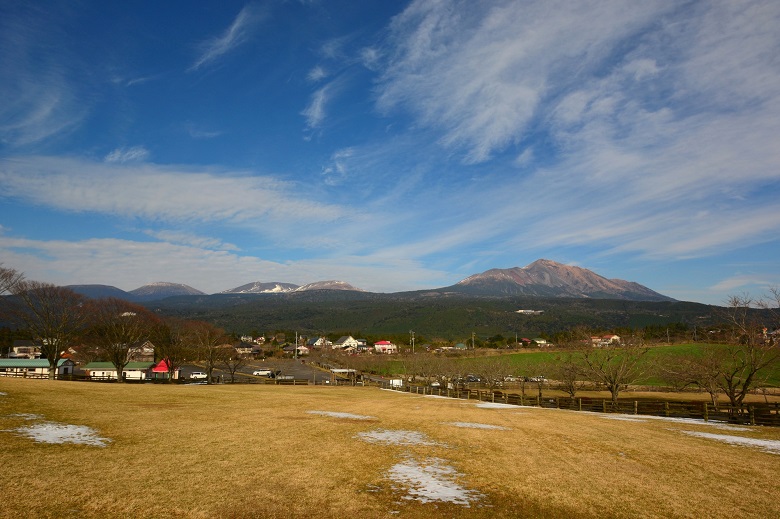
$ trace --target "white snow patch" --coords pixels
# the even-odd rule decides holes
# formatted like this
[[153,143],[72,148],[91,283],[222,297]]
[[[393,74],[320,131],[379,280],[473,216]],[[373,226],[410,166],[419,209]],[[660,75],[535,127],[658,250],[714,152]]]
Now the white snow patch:
[[501,426],[495,425],[477,423],[465,422],[445,422],[444,425],[449,425],[457,427],[466,428],[480,429],[497,430],[510,430],[509,428]]
[[86,426],[81,426],[48,422],[20,427],[14,430],[17,433],[42,443],[62,444],[66,443],[81,444],[104,447],[111,441],[110,439],[99,437],[96,431]]
[[7,393],[0,391],[0,396],[7,396]]
[[13,414],[7,415],[7,417],[12,418],[20,418],[26,420],[40,420],[44,418],[42,415],[35,414],[29,413],[15,413]]
[[425,434],[416,431],[379,429],[367,432],[361,432],[357,434],[357,437],[369,443],[389,445],[422,446],[445,446],[430,439]]
[[602,418],[612,420],[620,421],[637,422],[641,422],[643,423],[647,421],[642,418],[638,418],[633,416],[623,415],[612,415],[607,414],[603,415],[600,415]]
[[521,406],[510,404],[500,403],[486,402],[481,402],[474,405],[479,408],[494,409],[517,409]]
[[734,431],[746,431],[751,430],[747,427],[740,426],[714,421],[705,421],[702,419],[687,418],[669,417],[649,415],[606,414],[600,416],[606,419],[641,422],[656,420],[687,425],[705,425],[713,428]]
[[680,431],[691,436],[715,440],[734,445],[755,447],[765,452],[776,454],[780,454],[780,440],[766,440],[719,434],[708,433],[695,431]]
[[330,417],[339,418],[357,420],[371,420],[376,418],[371,416],[361,415],[343,412],[336,412],[313,410],[311,410],[306,413]]
[[447,465],[445,460],[437,458],[428,458],[420,462],[411,458],[392,466],[388,473],[388,477],[394,482],[404,485],[407,491],[406,499],[419,501],[424,503],[435,502],[446,502],[467,506],[483,497],[476,491],[467,489],[457,483],[456,479],[459,475],[452,467]]

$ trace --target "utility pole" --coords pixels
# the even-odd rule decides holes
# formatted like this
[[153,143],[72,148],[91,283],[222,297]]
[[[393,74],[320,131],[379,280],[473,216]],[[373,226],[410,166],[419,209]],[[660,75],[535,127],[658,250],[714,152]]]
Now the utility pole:
[[410,339],[412,350],[413,355],[414,353],[414,334],[415,332],[411,330],[409,331],[410,335]]
[[472,349],[475,349],[475,334],[476,333],[472,332]]
[[296,330],[295,335],[295,342],[294,355],[294,359],[297,359],[298,345],[298,334]]

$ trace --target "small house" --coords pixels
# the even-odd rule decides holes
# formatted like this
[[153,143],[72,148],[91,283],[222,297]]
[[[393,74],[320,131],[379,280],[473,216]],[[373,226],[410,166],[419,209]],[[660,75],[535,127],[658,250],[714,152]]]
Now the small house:
[[[49,374],[49,363],[48,359],[36,359],[17,358],[13,359],[0,359],[0,376],[5,376],[31,378],[48,378]],[[57,375],[69,375],[73,373],[76,364],[71,359],[60,359],[57,364]]]
[[376,353],[387,354],[394,354],[398,352],[397,346],[391,342],[386,340],[379,341],[374,344],[374,348]]
[[337,340],[333,345],[333,349],[340,349],[345,350],[350,348],[354,351],[358,346],[359,342],[351,336],[343,336]]
[[[110,362],[90,362],[83,367],[85,374],[90,378],[102,380],[116,380],[118,377],[117,368]],[[127,363],[123,369],[122,376],[123,380],[143,381],[151,377],[151,370],[154,364],[153,362],[140,362],[132,361]]]

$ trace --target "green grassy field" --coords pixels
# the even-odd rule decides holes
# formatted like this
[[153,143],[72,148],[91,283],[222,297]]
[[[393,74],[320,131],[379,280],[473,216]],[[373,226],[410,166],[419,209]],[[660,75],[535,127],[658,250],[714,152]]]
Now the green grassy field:
[[[654,386],[670,386],[669,382],[660,375],[656,367],[665,363],[675,363],[675,357],[698,356],[706,347],[724,347],[720,345],[701,343],[685,343],[687,344],[655,345],[651,346],[641,361],[645,375],[635,382],[639,385]],[[559,356],[566,353],[561,351],[551,349],[549,350],[526,350],[515,353],[501,353],[502,357],[513,367],[515,373],[527,376],[533,376],[544,374],[545,368]],[[480,374],[480,365],[493,357],[469,356],[458,360],[467,366],[465,370]],[[403,360],[388,362],[383,368],[383,374],[387,375],[404,372]],[[780,365],[776,365],[768,374],[767,385],[774,387],[780,387]]]
[[[518,407],[503,408],[459,400],[429,397],[358,387],[236,385],[202,386],[131,385],[0,379],[0,491],[3,517],[424,517],[734,518],[780,516],[777,471],[780,453],[780,430],[765,428],[717,428],[711,424],[614,417],[590,413]],[[87,426],[107,441],[105,446],[38,442],[22,434],[25,430],[55,425]]]

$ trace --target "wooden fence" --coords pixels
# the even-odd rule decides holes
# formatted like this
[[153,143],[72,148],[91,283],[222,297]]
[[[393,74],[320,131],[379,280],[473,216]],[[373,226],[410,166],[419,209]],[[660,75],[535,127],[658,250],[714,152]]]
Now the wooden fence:
[[596,398],[546,397],[533,396],[499,390],[490,390],[466,388],[458,389],[447,389],[416,385],[392,386],[388,383],[381,383],[382,388],[412,393],[521,406],[529,406],[593,412],[654,416],[673,418],[686,418],[746,425],[780,426],[780,403],[756,403],[738,407],[722,404],[716,407],[711,402],[689,401],[673,401],[642,399],[619,399],[614,405],[611,399]]

